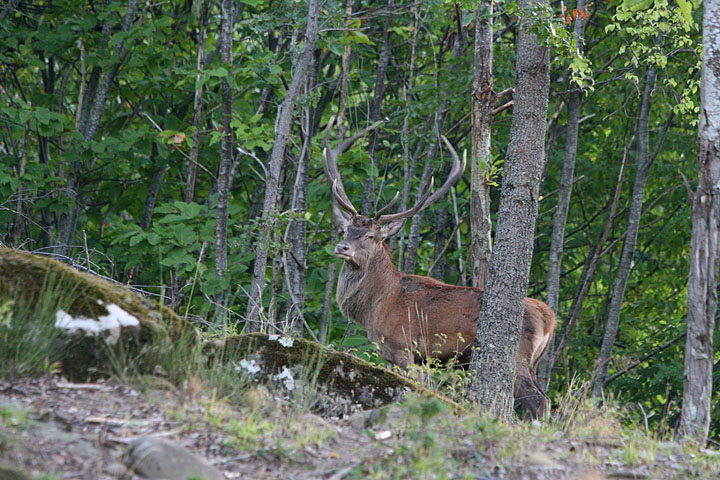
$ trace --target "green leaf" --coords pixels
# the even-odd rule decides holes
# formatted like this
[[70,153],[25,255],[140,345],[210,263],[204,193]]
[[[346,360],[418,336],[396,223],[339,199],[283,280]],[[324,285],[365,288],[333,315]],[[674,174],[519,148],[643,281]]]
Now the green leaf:
[[685,21],[690,25],[694,24],[692,17],[692,5],[690,1],[686,0],[677,0],[678,6]]

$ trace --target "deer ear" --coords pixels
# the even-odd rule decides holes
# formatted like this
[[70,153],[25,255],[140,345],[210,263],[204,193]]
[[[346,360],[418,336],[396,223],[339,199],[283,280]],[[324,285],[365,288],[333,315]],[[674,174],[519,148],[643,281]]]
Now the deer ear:
[[406,219],[398,219],[400,220],[395,220],[381,226],[380,230],[383,240],[396,234],[404,227]]

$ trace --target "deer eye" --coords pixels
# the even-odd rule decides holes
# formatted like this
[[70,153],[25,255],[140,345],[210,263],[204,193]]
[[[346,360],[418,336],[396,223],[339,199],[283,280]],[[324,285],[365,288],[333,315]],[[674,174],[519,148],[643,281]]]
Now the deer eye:
[[374,232],[369,232],[366,234],[366,238],[371,239],[373,239],[375,236]]

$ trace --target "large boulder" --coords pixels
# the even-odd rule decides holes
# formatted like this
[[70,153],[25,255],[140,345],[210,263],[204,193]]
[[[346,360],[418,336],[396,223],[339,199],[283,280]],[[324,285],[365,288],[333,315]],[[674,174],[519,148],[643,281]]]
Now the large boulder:
[[[297,399],[308,402],[306,406],[316,413],[325,416],[349,415],[363,409],[372,409],[402,400],[407,393],[412,392],[434,397],[452,405],[456,409],[461,408],[449,399],[423,387],[416,382],[389,369],[372,364],[352,354],[338,351],[305,339],[259,333],[252,333],[228,337],[217,351],[223,353],[223,363],[230,364],[241,376],[256,382],[270,385],[290,399]],[[303,398],[309,392],[310,399]]]
[[48,257],[0,247],[0,308],[9,305],[26,318],[13,318],[12,322],[23,322],[22,328],[35,329],[45,335],[54,327],[60,334],[51,341],[55,358],[65,374],[74,379],[84,379],[108,372],[110,358],[108,349],[112,349],[116,359],[118,354],[141,357],[142,347],[150,342],[164,341],[169,344],[183,327],[183,322],[168,309],[139,295],[122,285],[113,283],[91,274],[81,272]]

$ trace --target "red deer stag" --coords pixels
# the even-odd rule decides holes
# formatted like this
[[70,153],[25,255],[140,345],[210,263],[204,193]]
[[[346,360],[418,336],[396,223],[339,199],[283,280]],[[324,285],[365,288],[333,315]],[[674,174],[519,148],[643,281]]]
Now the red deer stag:
[[[456,358],[460,364],[468,364],[477,324],[483,293],[479,288],[448,285],[429,277],[405,274],[395,268],[384,240],[397,233],[408,219],[445,195],[461,176],[465,167],[465,157],[461,165],[457,154],[447,139],[442,137],[453,159],[453,166],[447,179],[437,192],[431,195],[432,184],[413,208],[400,213],[384,214],[396,200],[397,196],[371,219],[358,213],[345,193],[337,165],[337,157],[379,122],[332,148],[327,147],[328,129],[323,140],[324,169],[336,201],[347,213],[336,207],[335,216],[343,222],[344,238],[335,248],[336,255],[344,260],[338,280],[336,297],[341,313],[365,329],[369,340],[375,343],[382,358],[404,369],[416,362],[422,362],[429,356],[444,361]],[[523,404],[534,419],[549,413],[550,399],[540,388],[536,379],[536,368],[547,348],[556,324],[555,315],[545,303],[527,297],[519,347],[514,392],[516,404]]]

